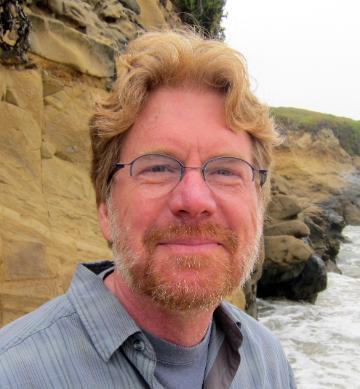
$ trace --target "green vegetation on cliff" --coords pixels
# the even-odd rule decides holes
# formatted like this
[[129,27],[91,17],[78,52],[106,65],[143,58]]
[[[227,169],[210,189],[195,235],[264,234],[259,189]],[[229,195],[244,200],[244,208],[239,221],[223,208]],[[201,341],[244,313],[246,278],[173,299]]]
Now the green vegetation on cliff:
[[356,121],[348,118],[335,116],[330,114],[326,114],[302,109],[286,107],[279,107],[270,109],[277,123],[281,128],[282,126],[294,131],[300,131],[312,133],[316,133],[323,128],[328,128],[333,130],[335,136],[338,138],[341,145],[350,155],[360,155],[360,121]]
[[180,17],[184,23],[201,28],[206,33],[213,37],[224,39],[224,28],[220,24],[223,16],[223,11],[226,1],[227,0],[174,0],[173,2],[177,8]]

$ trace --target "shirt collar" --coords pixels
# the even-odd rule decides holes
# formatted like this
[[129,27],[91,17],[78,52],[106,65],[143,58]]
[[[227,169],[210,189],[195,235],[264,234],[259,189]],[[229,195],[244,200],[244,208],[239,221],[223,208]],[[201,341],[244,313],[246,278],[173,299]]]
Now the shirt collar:
[[99,274],[105,270],[110,269],[114,266],[113,262],[107,261],[102,262],[82,264],[78,265],[67,295],[79,316],[95,348],[104,360],[108,361],[112,355],[128,338],[136,333],[140,332],[140,329],[116,297],[108,290]]
[[231,311],[229,303],[224,300],[216,309],[214,313],[214,318],[216,322],[222,330],[225,335],[227,342],[231,345],[234,350],[238,350],[242,344],[243,338],[241,331],[241,323]]

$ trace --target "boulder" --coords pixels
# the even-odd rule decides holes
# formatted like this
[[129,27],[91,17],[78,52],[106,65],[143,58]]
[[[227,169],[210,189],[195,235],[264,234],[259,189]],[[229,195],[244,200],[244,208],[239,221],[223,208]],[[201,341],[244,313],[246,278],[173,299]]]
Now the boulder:
[[312,248],[304,242],[292,236],[284,235],[278,236],[265,236],[264,240],[265,244],[265,266],[267,261],[272,261],[272,262],[284,267],[290,267],[295,264],[302,263],[308,260],[308,259],[313,252]]
[[296,198],[293,196],[279,194],[274,196],[273,196],[270,202],[268,207],[267,212],[273,219],[281,220],[285,220],[294,218],[301,212],[301,208]]
[[265,246],[265,261],[264,261],[260,283],[265,284],[276,284],[288,281],[293,279],[300,275],[304,268],[306,262],[314,251],[304,242],[292,236],[282,235],[284,236],[269,236],[264,238]]
[[267,275],[265,269],[263,276],[258,284],[258,296],[263,298],[268,297],[285,297],[289,299],[298,301],[301,300],[314,303],[318,293],[326,288],[327,282],[327,274],[325,264],[319,256],[315,255],[311,255],[309,259],[304,263],[300,272],[293,278],[281,280],[271,280]]
[[289,235],[293,236],[297,238],[301,238],[306,237],[310,235],[310,229],[305,223],[300,220],[289,220],[291,221],[286,221],[274,224],[267,226],[265,226],[264,231],[264,235],[266,236]]
[[322,259],[326,263],[329,261],[336,262],[336,257],[339,251],[341,241],[343,240],[341,232],[345,225],[344,218],[331,208],[324,208],[317,206],[311,206],[304,210],[301,215],[304,221],[310,229],[309,239],[314,250]]

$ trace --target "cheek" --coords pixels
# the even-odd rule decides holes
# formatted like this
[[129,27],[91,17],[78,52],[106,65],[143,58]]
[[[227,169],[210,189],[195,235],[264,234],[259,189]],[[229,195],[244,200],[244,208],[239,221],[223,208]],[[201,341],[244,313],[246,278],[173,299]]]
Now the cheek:
[[242,200],[233,205],[227,212],[230,227],[239,234],[240,239],[252,237],[256,232],[259,224],[260,212],[261,212],[260,207],[256,198],[250,198],[246,201]]
[[243,196],[237,200],[239,201],[233,201],[228,203],[227,209],[227,213],[228,217],[235,229],[245,225],[250,227],[251,225],[256,224],[257,219],[260,208],[258,200],[256,196]]
[[166,210],[165,205],[160,202],[162,201],[155,201],[147,199],[137,193],[137,191],[133,191],[132,193],[126,194],[117,193],[114,203],[118,217],[117,219],[120,227],[131,233],[132,239],[142,241],[145,231],[157,224],[161,218],[161,214]]

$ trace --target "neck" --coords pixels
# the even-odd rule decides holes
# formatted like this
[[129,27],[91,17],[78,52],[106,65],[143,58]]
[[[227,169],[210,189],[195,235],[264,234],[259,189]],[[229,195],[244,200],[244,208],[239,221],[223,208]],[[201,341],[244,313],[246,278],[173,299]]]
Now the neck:
[[140,327],[152,334],[163,339],[176,344],[189,347],[198,344],[203,338],[210,324],[215,307],[207,310],[198,310],[178,311],[170,310],[156,303],[148,296],[140,295],[130,288],[118,273],[114,272],[105,279],[105,284],[110,291],[115,295],[127,311]]

